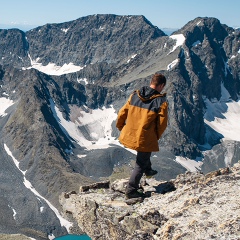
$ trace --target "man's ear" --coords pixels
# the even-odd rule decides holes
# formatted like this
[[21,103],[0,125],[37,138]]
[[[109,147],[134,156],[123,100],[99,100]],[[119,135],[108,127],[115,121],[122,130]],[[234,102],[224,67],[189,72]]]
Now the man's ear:
[[159,85],[158,89],[161,91],[162,91],[165,85],[164,83],[163,83]]

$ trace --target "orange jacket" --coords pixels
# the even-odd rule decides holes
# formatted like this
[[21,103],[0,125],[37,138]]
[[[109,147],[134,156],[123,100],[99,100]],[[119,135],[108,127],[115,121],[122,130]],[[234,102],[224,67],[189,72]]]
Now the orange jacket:
[[139,90],[134,92],[129,98],[125,105],[119,110],[116,126],[121,132],[120,135],[119,140],[125,147],[142,152],[150,152],[159,151],[158,141],[163,133],[167,126],[168,116],[167,117],[168,104],[166,100],[166,94],[161,94],[155,90],[149,87],[144,87]]

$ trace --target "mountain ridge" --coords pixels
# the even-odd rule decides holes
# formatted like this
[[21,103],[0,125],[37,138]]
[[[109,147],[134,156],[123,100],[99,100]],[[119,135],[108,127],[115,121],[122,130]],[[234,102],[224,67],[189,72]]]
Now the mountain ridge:
[[[6,144],[19,162],[20,170],[27,171],[26,177],[38,191],[60,209],[58,196],[67,189],[76,190],[80,183],[90,183],[116,175],[128,175],[135,157],[134,153],[120,146],[117,140],[119,134],[114,123],[117,112],[132,92],[141,86],[148,85],[153,73],[160,72],[166,75],[168,82],[166,88],[169,104],[169,126],[159,142],[160,152],[152,154],[153,165],[159,172],[157,179],[168,180],[180,173],[184,173],[192,160],[201,166],[205,173],[227,165],[231,165],[239,160],[239,141],[231,139],[226,142],[224,133],[214,128],[214,119],[224,120],[224,115],[230,108],[230,104],[237,104],[240,90],[239,53],[240,32],[224,25],[214,18],[196,18],[168,37],[142,16],[120,16],[99,14],[60,24],[47,24],[24,33],[18,30],[0,30],[0,99],[10,99],[15,103],[2,112],[0,120],[1,145]],[[66,230],[58,224],[55,230],[43,226],[40,230],[46,235],[57,234]],[[66,69],[59,73],[53,74],[58,68],[62,68],[66,64],[68,68],[77,67],[72,70]],[[207,121],[209,111],[213,111],[211,126]],[[1,186],[5,189],[8,185],[4,179]],[[15,207],[16,203],[10,199],[9,205]],[[2,157],[10,161],[2,149]],[[234,154],[230,156],[228,150],[230,146]],[[196,167],[192,167],[196,171],[200,171]],[[11,169],[6,167],[11,175]],[[12,195],[6,191],[6,196]],[[229,160],[225,161],[227,154]]]

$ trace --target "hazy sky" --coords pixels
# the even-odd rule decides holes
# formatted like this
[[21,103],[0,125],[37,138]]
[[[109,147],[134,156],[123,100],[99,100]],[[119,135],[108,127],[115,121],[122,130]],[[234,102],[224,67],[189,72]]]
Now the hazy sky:
[[0,28],[4,28],[4,26],[22,26],[26,29],[46,24],[47,23],[59,23],[74,20],[80,17],[95,14],[106,14],[108,13],[120,15],[144,15],[152,24],[157,26],[160,28],[181,28],[188,22],[197,17],[215,17],[219,19],[221,23],[226,24],[231,27],[240,27],[240,0],[155,0],[0,0]]

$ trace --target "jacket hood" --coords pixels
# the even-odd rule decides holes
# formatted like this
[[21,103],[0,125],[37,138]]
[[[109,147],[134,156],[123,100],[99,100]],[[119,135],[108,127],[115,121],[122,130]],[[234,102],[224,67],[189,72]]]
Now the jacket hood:
[[145,101],[153,99],[157,97],[162,97],[166,95],[167,94],[160,94],[159,92],[152,88],[148,86],[145,86],[143,87],[139,90],[136,91],[139,97],[142,101]]

